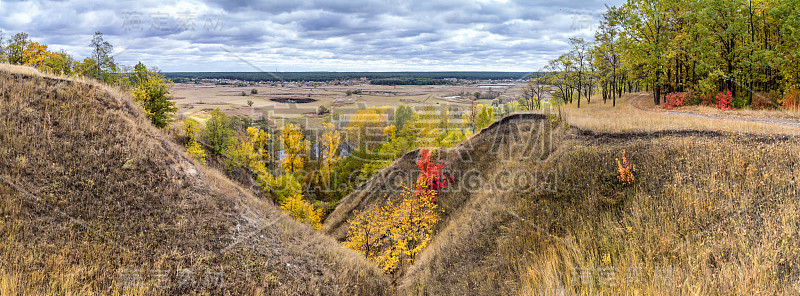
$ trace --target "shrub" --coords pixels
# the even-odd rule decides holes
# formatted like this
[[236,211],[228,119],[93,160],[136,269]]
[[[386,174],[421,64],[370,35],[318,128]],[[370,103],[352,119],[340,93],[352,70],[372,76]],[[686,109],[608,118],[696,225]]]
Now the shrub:
[[245,91],[242,91],[241,94],[241,96],[246,96],[247,95]]
[[[420,152],[420,155],[417,161],[417,165],[420,170],[417,183],[417,192],[428,192],[428,191],[436,193],[438,190],[446,187],[450,180],[443,176],[442,172],[443,164],[441,161],[435,164],[430,160],[431,153],[430,150],[425,149]],[[430,202],[435,203],[437,202],[436,194],[432,194],[431,197]]]
[[736,109],[742,109],[746,107],[747,107],[748,102],[749,98],[746,96],[738,96],[734,98],[732,103],[732,107]]
[[751,106],[751,108],[758,110],[770,109],[774,109],[781,105],[777,102],[780,95],[773,93],[757,93],[753,95],[753,100]]
[[716,97],[717,101],[717,108],[723,110],[731,110],[732,108],[732,103],[733,101],[732,94],[729,89],[726,93],[720,92]]
[[188,140],[186,146],[187,151],[185,155],[199,159],[197,160],[203,164],[207,163],[205,159],[206,155],[200,144],[198,143],[197,139],[199,135],[199,123],[195,120],[191,118],[186,118],[183,122],[183,126],[185,130],[186,136]]
[[281,205],[282,209],[288,212],[291,216],[300,221],[309,223],[314,229],[320,229],[321,223],[322,210],[315,209],[314,206],[304,199],[302,195],[297,194],[287,197]]
[[257,94],[258,94],[258,90],[254,88],[252,88],[250,93],[254,95]]
[[620,159],[616,159],[618,167],[618,174],[617,178],[624,186],[630,185],[634,181],[634,177],[633,172],[635,169],[634,165],[628,163],[625,150],[623,150],[622,157],[622,162]]
[[685,105],[687,96],[687,92],[680,92],[676,93],[671,93],[667,95],[666,96],[666,100],[664,104],[663,103],[662,108],[667,109],[673,109],[681,107]]
[[785,95],[783,99],[780,101],[782,108],[786,109],[790,109],[797,110],[800,106],[800,90],[795,85],[787,90]]
[[703,96],[701,92],[693,90],[692,91],[691,89],[686,91],[685,100],[685,105],[699,105],[704,102],[703,101]]
[[717,104],[717,100],[714,95],[713,92],[707,92],[709,93],[704,93],[700,95],[702,105],[710,106],[714,106]]

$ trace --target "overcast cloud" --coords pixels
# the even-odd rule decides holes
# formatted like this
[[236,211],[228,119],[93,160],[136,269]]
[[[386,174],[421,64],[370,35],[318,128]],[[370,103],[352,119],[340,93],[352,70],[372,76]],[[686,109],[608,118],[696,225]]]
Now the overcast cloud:
[[76,57],[86,57],[90,51],[89,44],[94,31],[100,31],[114,47],[117,63],[132,65],[140,61],[167,71],[379,71],[537,71],[546,63],[568,49],[568,37],[591,39],[606,5],[619,5],[624,1],[516,1],[420,0],[369,1],[359,0],[332,1],[289,0],[275,1],[212,0],[204,1],[161,1],[145,0],[130,2],[104,1],[0,1],[0,28],[7,37],[18,32],[27,32],[33,40],[46,43],[53,49],[65,49]]

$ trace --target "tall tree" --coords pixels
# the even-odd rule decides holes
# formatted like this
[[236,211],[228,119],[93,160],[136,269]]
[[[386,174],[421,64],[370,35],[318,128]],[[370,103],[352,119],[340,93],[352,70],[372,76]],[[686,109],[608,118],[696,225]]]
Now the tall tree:
[[205,126],[201,134],[202,141],[211,148],[213,152],[220,154],[228,149],[227,148],[234,144],[234,130],[229,127],[229,118],[217,108],[211,112],[210,118],[205,122]]
[[305,139],[302,128],[294,123],[286,124],[281,131],[280,141],[281,141],[285,155],[283,160],[281,163],[281,167],[286,173],[291,174],[302,171],[305,164],[308,144]]
[[740,70],[739,63],[745,41],[744,37],[748,34],[748,24],[745,13],[746,9],[744,0],[729,0],[725,1],[713,0],[700,0],[695,2],[696,8],[695,22],[693,29],[697,30],[699,36],[704,36],[700,40],[700,47],[710,49],[700,52],[706,65],[711,65],[710,71],[719,71],[724,80],[725,88],[729,90],[736,96],[737,92],[737,75]]
[[29,43],[28,36],[26,33],[21,32],[14,35],[11,39],[6,49],[7,61],[11,64],[24,64],[24,53],[27,48]]
[[589,60],[589,50],[590,46],[583,38],[570,38],[570,44],[573,46],[569,56],[573,59],[573,66],[572,68],[574,80],[574,85],[577,91],[577,107],[580,108],[582,90],[586,85]]
[[612,100],[612,106],[616,106],[617,90],[621,88],[621,75],[618,75],[620,68],[619,36],[620,32],[620,10],[615,7],[607,7],[607,12],[603,14],[598,31],[596,33],[595,38],[596,42],[593,50],[594,56],[594,65],[597,70],[599,83],[603,89],[604,101],[610,96]]
[[640,79],[653,86],[654,103],[659,106],[660,102],[663,80],[663,68],[667,41],[669,40],[668,33],[668,17],[666,1],[630,0],[621,9],[622,18],[621,25],[623,29],[621,37],[626,60],[630,67],[639,69]]
[[117,71],[117,67],[111,54],[113,47],[110,43],[104,40],[102,32],[95,32],[91,42],[92,51],[91,58],[94,62],[96,78],[103,81],[109,81],[111,76],[110,74]]

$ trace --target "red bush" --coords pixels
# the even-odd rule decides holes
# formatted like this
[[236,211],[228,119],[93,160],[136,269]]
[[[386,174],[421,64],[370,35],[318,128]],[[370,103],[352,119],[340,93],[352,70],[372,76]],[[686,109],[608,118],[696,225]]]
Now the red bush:
[[723,110],[729,110],[733,109],[732,107],[732,103],[733,99],[732,94],[730,90],[728,90],[726,94],[721,92],[716,96],[717,102],[717,108]]
[[666,100],[662,107],[665,109],[673,109],[681,107],[685,105],[688,93],[686,92],[680,92],[676,93],[671,93],[667,95],[666,96]]
[[[417,192],[429,190],[437,191],[446,187],[452,181],[443,176],[442,173],[443,163],[441,162],[434,164],[430,159],[431,154],[429,150],[426,149],[421,151],[417,161],[417,165],[420,170],[419,176],[417,182]],[[431,202],[435,203],[437,194],[434,194],[431,199]]]
[[700,96],[702,99],[701,103],[704,105],[709,106],[714,106],[717,104],[717,100],[714,95],[713,93],[709,92],[710,93],[701,94]]

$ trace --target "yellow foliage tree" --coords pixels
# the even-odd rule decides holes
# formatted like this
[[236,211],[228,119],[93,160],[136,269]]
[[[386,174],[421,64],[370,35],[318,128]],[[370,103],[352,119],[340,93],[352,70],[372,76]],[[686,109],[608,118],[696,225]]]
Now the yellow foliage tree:
[[363,211],[355,211],[353,219],[347,220],[350,226],[344,246],[363,253],[366,258],[373,260],[377,257],[383,244],[381,238],[386,235],[386,229],[389,225],[386,210],[374,204],[369,206]]
[[384,128],[388,125],[388,108],[365,108],[357,111],[354,115],[350,116],[348,123],[348,138],[350,142],[355,143],[363,150],[371,151],[378,147],[385,138],[382,132]]
[[385,128],[384,127],[383,133],[389,137],[391,139],[395,139],[396,137],[396,127],[393,123],[392,125],[390,125]]
[[258,160],[267,163],[270,161],[271,157],[269,148],[271,136],[268,132],[252,127],[248,127],[247,130],[248,140],[252,143],[254,156]]
[[341,134],[332,123],[328,122],[323,124],[323,132],[320,138],[320,143],[323,154],[323,160],[320,169],[323,180],[323,184],[329,185],[331,175],[334,164],[340,160],[339,152],[339,148],[341,144]]
[[427,245],[432,237],[433,230],[440,219],[440,211],[434,202],[437,192],[433,190],[421,190],[415,193],[409,188],[405,187],[399,198],[388,200],[383,207],[371,206],[363,212],[356,213],[355,217],[347,221],[350,225],[345,246],[364,253],[367,258],[376,262],[387,274],[392,273],[404,264],[410,264],[418,253]]
[[206,154],[197,140],[199,133],[199,125],[197,121],[191,118],[186,118],[182,123],[185,130],[186,136],[188,139],[186,146],[187,151],[185,155],[199,159],[197,160],[204,164],[207,162],[205,161]]
[[54,54],[48,51],[48,45],[38,43],[34,41],[30,41],[27,45],[22,54],[22,58],[24,62],[24,65],[31,66],[41,70],[50,71],[52,70],[47,68],[47,63],[48,59]]
[[281,168],[288,173],[292,173],[302,171],[304,167],[307,148],[307,142],[305,141],[302,129],[297,125],[289,122],[281,131],[280,141],[281,141],[285,153],[285,157],[281,163]]
[[229,160],[231,165],[238,167],[244,167],[249,168],[255,172],[256,170],[252,168],[256,165],[266,165],[270,158],[268,143],[270,137],[269,133],[253,127],[248,127],[244,135],[240,135],[236,143],[227,149],[227,154],[230,158]]
[[310,223],[314,229],[319,229],[321,225],[322,210],[316,210],[311,204],[304,200],[302,195],[298,194],[287,197],[281,205],[281,208],[287,211],[291,216],[300,221]]

